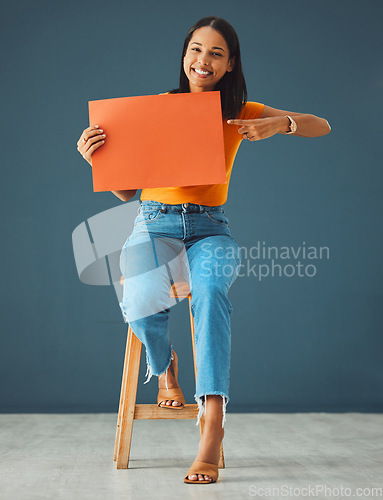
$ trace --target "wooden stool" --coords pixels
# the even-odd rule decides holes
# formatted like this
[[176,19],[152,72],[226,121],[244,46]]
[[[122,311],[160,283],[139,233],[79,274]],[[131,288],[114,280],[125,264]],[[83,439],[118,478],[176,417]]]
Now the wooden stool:
[[[161,408],[156,404],[136,404],[137,389],[141,356],[142,344],[133,332],[129,325],[128,330],[121,389],[114,453],[114,457],[117,469],[128,469],[133,426],[134,419],[195,419],[198,414],[198,404],[186,404],[182,410],[178,411]],[[193,352],[195,380],[197,376],[195,356],[194,322],[191,307],[191,293],[187,282],[177,282],[170,288],[170,297],[175,298],[189,298],[189,305]],[[225,468],[224,462],[223,444],[221,441],[219,468]],[[202,436],[204,421],[204,415],[201,416],[200,423],[200,435]],[[123,285],[123,275],[119,281]]]

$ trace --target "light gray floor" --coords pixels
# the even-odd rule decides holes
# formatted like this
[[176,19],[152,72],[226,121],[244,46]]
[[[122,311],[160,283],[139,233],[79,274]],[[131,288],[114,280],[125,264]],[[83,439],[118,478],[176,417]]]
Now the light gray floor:
[[[383,497],[383,415],[355,413],[338,414],[320,413],[296,414],[228,414],[225,426],[224,448],[226,468],[220,469],[218,483],[203,485],[184,484],[183,479],[198,451],[199,431],[193,420],[139,420],[134,423],[130,468],[118,471],[113,460],[114,442],[117,416],[113,414],[78,414],[70,415],[22,414],[0,415],[0,500],[21,500],[43,499],[56,500],[173,499],[182,497],[191,499],[250,498],[256,497],[275,498],[306,498],[315,496],[328,498],[357,496],[356,488],[382,487],[381,492],[367,491],[358,498]],[[351,489],[339,495],[342,487]]]

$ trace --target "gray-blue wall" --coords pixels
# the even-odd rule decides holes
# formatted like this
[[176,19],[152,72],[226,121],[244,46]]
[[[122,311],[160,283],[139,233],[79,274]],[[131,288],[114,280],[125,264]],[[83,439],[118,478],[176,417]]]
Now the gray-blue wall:
[[[333,131],[321,138],[303,138],[278,135],[260,142],[243,141],[235,161],[226,209],[234,238],[246,249],[257,246],[329,247],[329,259],[301,260],[304,265],[316,265],[314,277],[240,276],[228,295],[233,303],[231,384],[228,411],[383,411],[382,332],[382,110],[383,85],[381,21],[383,10],[380,0],[360,2],[342,0],[244,1],[145,2],[55,1],[15,1],[2,8],[1,21],[2,68],[1,159],[2,251],[0,391],[1,412],[117,412],[126,336],[126,330],[113,287],[84,285],[77,276],[72,247],[72,232],[83,220],[122,203],[111,193],[93,193],[91,169],[75,149],[78,137],[88,125],[87,100],[155,94],[177,86],[182,43],[189,27],[199,18],[213,14],[226,18],[238,31],[249,98],[281,109],[313,114],[328,119]],[[171,309],[170,336],[180,360],[179,380],[188,403],[193,403],[194,383],[187,301]],[[157,378],[143,386],[146,365],[142,356],[138,402],[155,402]],[[297,259],[278,260],[278,264],[296,266]],[[272,262],[248,258],[250,266]],[[150,126],[146,132],[150,145]]]

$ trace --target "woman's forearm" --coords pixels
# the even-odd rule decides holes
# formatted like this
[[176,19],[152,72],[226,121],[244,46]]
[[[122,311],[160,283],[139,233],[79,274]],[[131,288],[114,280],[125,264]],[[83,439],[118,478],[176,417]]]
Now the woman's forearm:
[[[322,136],[327,134],[332,130],[327,120],[324,119],[311,114],[292,114],[291,116],[297,125],[297,132],[289,135],[294,135],[304,137],[317,137]],[[281,124],[279,133],[287,132],[289,130],[289,126],[290,122],[288,118],[280,116],[282,117],[275,117],[275,119],[279,119]]]
[[125,202],[134,197],[137,191],[138,190],[121,190],[117,191],[110,191],[121,200]]

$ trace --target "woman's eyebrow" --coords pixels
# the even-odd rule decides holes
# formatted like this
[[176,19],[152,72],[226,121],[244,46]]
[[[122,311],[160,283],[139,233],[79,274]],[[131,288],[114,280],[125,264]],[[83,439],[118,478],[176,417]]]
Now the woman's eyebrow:
[[[225,52],[223,48],[219,47],[212,47],[212,49],[218,49],[223,51],[224,52]],[[193,43],[201,46],[202,46],[202,44],[198,42],[192,42],[193,45]]]

